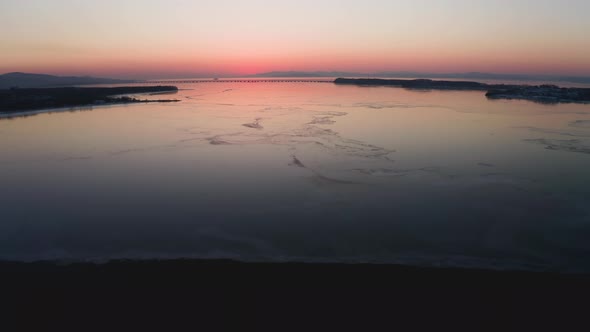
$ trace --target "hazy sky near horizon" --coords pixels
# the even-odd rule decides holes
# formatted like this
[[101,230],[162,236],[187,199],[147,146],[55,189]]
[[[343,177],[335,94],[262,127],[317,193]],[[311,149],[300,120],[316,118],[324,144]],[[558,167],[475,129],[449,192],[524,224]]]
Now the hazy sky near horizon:
[[371,72],[380,71],[458,72],[479,71],[502,73],[529,73],[590,75],[590,18],[590,0],[405,0],[299,0],[295,1],[265,0],[86,0],[1,0],[0,5],[0,73],[15,71],[122,77],[148,77],[185,76],[189,74],[247,74],[278,70],[326,70]]

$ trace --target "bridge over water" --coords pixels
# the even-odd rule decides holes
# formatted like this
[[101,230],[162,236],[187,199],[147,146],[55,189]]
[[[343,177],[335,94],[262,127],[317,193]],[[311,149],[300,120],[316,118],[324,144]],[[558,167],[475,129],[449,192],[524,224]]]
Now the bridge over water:
[[176,80],[154,81],[146,81],[141,83],[156,84],[185,84],[208,83],[334,83],[334,80],[318,79],[222,79],[220,80]]

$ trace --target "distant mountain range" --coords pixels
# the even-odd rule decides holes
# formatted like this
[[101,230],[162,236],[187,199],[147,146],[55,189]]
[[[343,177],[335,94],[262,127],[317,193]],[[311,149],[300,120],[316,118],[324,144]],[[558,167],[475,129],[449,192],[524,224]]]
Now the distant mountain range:
[[394,72],[361,73],[355,72],[321,71],[308,72],[302,71],[274,71],[252,75],[252,77],[340,77],[363,78],[416,78],[445,79],[466,79],[489,80],[531,81],[551,81],[590,84],[590,77],[574,76],[542,75],[512,74],[498,74],[477,72],[459,73],[447,73],[443,74],[437,73],[425,73],[404,71]]
[[6,89],[14,87],[23,88],[37,88],[48,87],[67,86],[80,85],[103,84],[107,84],[132,83],[137,81],[127,80],[121,80],[105,78],[85,77],[73,77],[56,76],[41,74],[34,74],[14,72],[0,75],[0,89]]

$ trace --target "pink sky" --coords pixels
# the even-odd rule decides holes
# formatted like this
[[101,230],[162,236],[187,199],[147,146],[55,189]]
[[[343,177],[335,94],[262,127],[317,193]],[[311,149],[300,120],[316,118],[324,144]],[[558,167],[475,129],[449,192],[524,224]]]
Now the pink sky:
[[586,35],[590,28],[590,22],[584,15],[590,11],[589,1],[507,0],[488,1],[446,0],[389,1],[381,0],[269,1],[261,0],[243,1],[221,0],[128,1],[20,0],[5,0],[0,5],[0,22],[5,33],[0,34],[0,73],[16,71],[76,75],[91,75],[121,77],[155,77],[205,75],[243,75],[269,71],[339,71],[376,72],[380,71],[461,72],[476,71],[502,73],[590,75],[590,40]]

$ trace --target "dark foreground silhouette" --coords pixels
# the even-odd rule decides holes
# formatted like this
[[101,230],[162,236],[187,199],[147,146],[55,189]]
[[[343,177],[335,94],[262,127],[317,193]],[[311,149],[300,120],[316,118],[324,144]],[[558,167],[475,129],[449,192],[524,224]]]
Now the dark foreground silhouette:
[[511,331],[570,331],[586,325],[587,303],[590,293],[590,277],[586,275],[567,275],[547,273],[486,271],[482,270],[425,268],[393,265],[240,263],[231,261],[171,260],[167,261],[116,261],[106,264],[0,263],[2,302],[10,307],[3,314],[11,316],[25,314],[20,326],[30,323],[58,323],[60,327],[73,326],[85,329],[89,327],[137,330],[141,325],[168,331],[181,326],[188,330],[229,330],[318,331],[428,330]]
[[487,91],[486,96],[491,99],[522,99],[542,103],[586,103],[590,102],[590,88],[563,88],[553,85],[542,85],[538,86],[520,85],[493,84],[465,81],[440,81],[425,79],[410,80],[390,79],[357,79],[339,78],[335,80],[335,84],[344,84],[364,86],[389,86],[400,87],[410,89],[433,90],[458,90]]
[[175,92],[179,89],[174,86],[146,86],[144,87],[84,88],[76,87],[54,88],[40,88],[22,89],[18,88],[12,89],[0,90],[0,112],[5,114],[33,110],[70,107],[124,103],[165,102],[174,102],[178,100],[142,100],[122,95],[150,93]]

